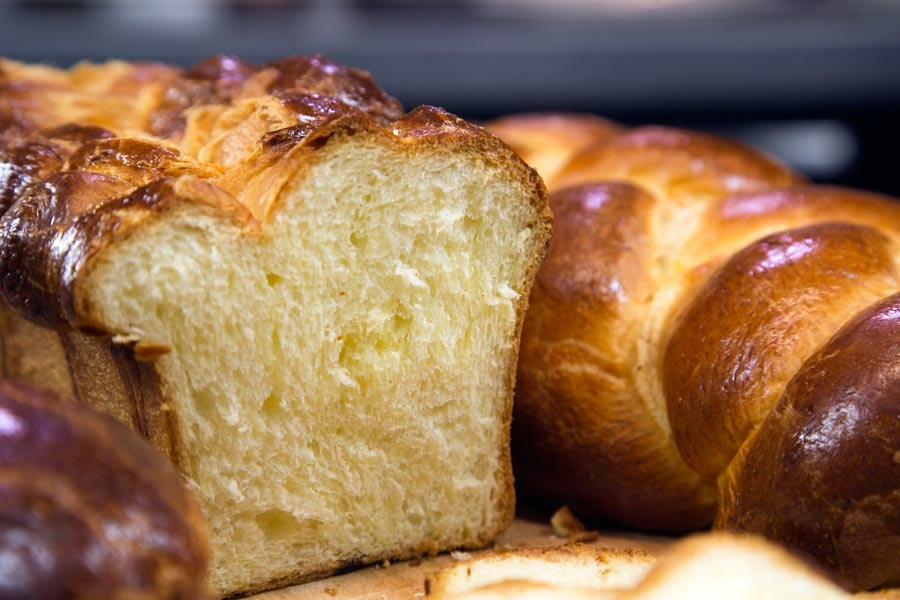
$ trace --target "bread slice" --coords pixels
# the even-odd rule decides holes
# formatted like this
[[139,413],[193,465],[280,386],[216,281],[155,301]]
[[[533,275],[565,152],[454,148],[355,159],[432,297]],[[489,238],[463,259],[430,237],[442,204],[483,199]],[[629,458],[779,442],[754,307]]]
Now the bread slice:
[[[12,86],[11,119],[21,132],[6,141],[2,164],[19,179],[0,226],[0,279],[3,283],[5,336],[33,358],[23,372],[68,391],[117,415],[147,435],[181,470],[199,500],[211,532],[213,588],[222,597],[318,578],[352,566],[484,545],[511,523],[514,505],[508,438],[519,333],[531,283],[549,236],[551,218],[542,181],[509,148],[485,131],[431,106],[404,114],[364,74],[318,58],[297,58],[256,68],[225,58],[174,77],[164,68],[136,93],[130,86],[81,86],[71,73],[53,71],[27,92],[42,100],[59,93],[93,108],[71,114],[104,114],[101,131],[88,118],[72,128],[43,112],[30,116],[21,100],[27,85]],[[97,108],[97,87],[141,97],[140,114],[119,118]],[[6,72],[28,81],[29,66],[5,62]],[[50,148],[55,159],[27,164],[37,148]],[[6,374],[19,376],[20,356],[3,358]],[[115,78],[135,78],[117,62]],[[41,131],[29,130],[28,121],[41,122]]]
[[507,580],[482,586],[450,597],[439,597],[443,600],[577,600],[614,600],[619,596],[620,590],[613,589],[607,590],[599,590],[591,588],[573,587],[561,587],[557,585],[535,581],[523,580]]
[[437,600],[446,600],[477,593],[489,598],[496,593],[506,597],[554,597],[551,593],[568,595],[556,597],[595,597],[600,593],[627,590],[644,578],[660,556],[648,551],[626,548],[599,548],[580,543],[555,546],[537,548],[498,549],[442,569],[425,580],[426,595]]
[[877,594],[850,594],[800,557],[759,536],[719,532],[692,534],[676,540],[660,554],[626,549],[602,548],[577,544],[541,549],[518,549],[487,552],[476,558],[446,567],[426,581],[426,597],[430,600],[551,600],[613,599],[617,600],[734,599],[836,600],[857,597],[881,597]]
[[621,595],[620,600],[659,600],[676,598],[752,600],[762,598],[793,600],[837,600],[851,598],[851,594],[826,577],[822,571],[780,545],[759,536],[718,532],[693,534],[678,541],[649,574],[632,589]]

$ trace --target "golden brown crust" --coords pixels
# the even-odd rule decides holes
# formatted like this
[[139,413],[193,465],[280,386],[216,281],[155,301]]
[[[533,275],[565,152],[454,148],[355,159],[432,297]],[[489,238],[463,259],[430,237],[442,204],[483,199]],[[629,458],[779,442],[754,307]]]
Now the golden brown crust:
[[[71,94],[85,103],[104,104],[95,91],[78,89],[78,73],[35,68],[6,61],[5,67],[8,112],[23,128],[0,145],[0,158],[5,166],[5,180],[0,182],[0,206],[8,216],[4,219],[0,257],[4,299],[28,318],[46,327],[91,326],[75,313],[74,284],[82,267],[116,236],[128,236],[128,228],[141,226],[155,214],[186,200],[218,198],[225,213],[240,214],[241,206],[217,190],[180,197],[175,179],[191,175],[207,180],[223,174],[215,166],[184,155],[159,139],[131,137],[96,125],[90,119],[68,124],[65,117],[84,118],[60,108],[59,115],[33,103],[45,99],[47,89]],[[152,115],[147,133],[173,137],[183,132],[185,111],[200,104],[226,103],[242,93],[253,93],[257,88],[248,84],[252,76],[265,81],[264,90],[281,98],[294,112],[295,127],[271,133],[261,141],[267,147],[297,144],[332,120],[362,112],[381,124],[401,115],[399,103],[382,92],[366,74],[316,57],[295,57],[258,68],[234,59],[217,56],[178,76],[165,78],[169,83]],[[108,84],[101,91],[137,95],[142,88]],[[112,63],[108,69],[121,80],[124,63]]]
[[67,397],[75,397],[75,391],[66,355],[66,350],[59,333],[39,326],[25,319],[4,303],[0,302],[0,359],[0,373],[3,379],[17,379],[28,382],[40,382],[43,387]]
[[560,169],[564,167],[572,157],[592,146],[600,145],[611,140],[626,130],[618,124],[594,115],[584,114],[522,113],[500,117],[485,124],[487,129],[511,145],[527,163],[533,166],[550,186],[554,186],[554,180]]
[[31,65],[0,58],[0,121],[13,125],[0,133],[0,138],[10,139],[67,123],[76,123],[114,129],[144,130],[149,126],[149,114],[157,104],[163,91],[180,73],[179,69],[159,63],[136,63],[113,61],[101,64],[79,63],[69,70],[61,70],[47,66]]
[[[242,203],[254,215],[264,219],[279,186],[255,178],[257,173],[286,173],[269,167],[301,146],[315,152],[333,135],[361,128],[396,138],[435,140],[432,145],[474,143],[488,154],[504,154],[502,160],[510,160],[504,147],[477,127],[433,107],[422,107],[404,115],[398,102],[381,91],[366,73],[316,57],[291,57],[257,68],[232,58],[215,57],[172,79],[157,108],[157,116],[169,125],[150,125],[148,133],[176,137],[183,132],[184,122],[172,125],[174,113],[182,120],[191,108],[212,104],[225,104],[244,94],[264,92],[276,97],[294,124],[265,132],[239,165],[228,170],[180,152],[178,148],[158,138],[138,138],[84,122],[71,124],[24,104],[14,104],[16,117],[27,123],[34,110],[48,127],[26,130],[0,146],[0,159],[6,167],[6,181],[0,181],[0,206],[8,215],[0,226],[0,271],[4,272],[0,290],[7,302],[33,321],[47,327],[95,327],[88,316],[77,314],[73,287],[83,266],[116,236],[127,237],[129,228],[143,226],[153,215],[198,198],[207,203],[213,197],[224,212],[253,227],[249,215],[241,215]],[[209,182],[206,193],[182,193],[185,186],[196,188]],[[49,71],[63,81],[54,85],[75,87],[64,79],[64,72]],[[47,85],[34,84],[33,96],[40,98]],[[25,82],[31,72],[25,66],[17,65]],[[269,193],[249,193],[259,188],[269,189]],[[190,177],[198,179],[188,184],[178,181]],[[532,171],[525,176],[539,181]]]
[[759,424],[778,399],[788,381],[812,353],[850,317],[900,286],[900,279],[894,260],[900,250],[877,229],[842,223],[824,223],[773,234],[749,245],[734,254],[694,295],[684,315],[677,321],[665,351],[662,368],[663,384],[673,436],[687,463],[706,480],[714,481],[727,467],[750,432]]
[[900,233],[900,206],[894,198],[865,191],[822,185],[801,184],[795,186],[779,187],[759,192],[732,194],[710,204],[698,218],[705,224],[687,242],[684,251],[692,264],[700,264],[730,255],[733,248],[743,247],[764,236],[790,229],[830,221],[838,221],[870,226],[888,232],[893,236]]
[[8,304],[39,325],[51,328],[80,327],[88,329],[102,325],[92,321],[91,308],[79,303],[77,289],[82,271],[103,249],[164,212],[178,209],[182,203],[203,204],[218,199],[210,208],[252,223],[252,217],[240,204],[201,180],[161,178],[134,189],[120,179],[89,171],[56,172],[15,201],[0,223],[0,293]]
[[[628,525],[657,530],[678,531],[699,527],[711,519],[714,508],[713,490],[687,469],[655,413],[665,408],[640,404],[636,377],[637,345],[622,342],[640,336],[646,309],[654,291],[651,260],[654,244],[651,217],[658,201],[640,189],[625,183],[604,183],[564,189],[551,197],[557,223],[550,249],[533,288],[521,344],[513,436],[517,473],[525,489],[547,502],[564,501],[593,516],[613,514]],[[654,481],[654,497],[646,496],[647,480]],[[592,401],[603,396],[604,403]]]
[[554,179],[554,190],[577,184],[608,180],[629,181],[643,186],[667,198],[670,203],[681,204],[685,202],[717,198],[734,193],[767,190],[801,181],[799,177],[781,164],[741,144],[717,137],[696,132],[657,126],[646,126],[631,130],[610,140],[603,140],[574,156]]
[[900,383],[900,295],[895,294],[861,311],[801,366],[773,410],[768,414],[724,477],[722,510],[717,517],[717,526],[727,529],[750,530],[779,540],[823,563],[849,587],[863,589],[900,582],[900,542],[896,533],[900,530],[900,465],[896,442],[900,437],[900,412],[896,392]]
[[[522,491],[551,495],[581,512],[641,527],[680,530],[705,526],[718,509],[717,526],[764,533],[818,559],[850,588],[866,588],[898,581],[895,541],[900,535],[900,474],[895,450],[900,444],[887,398],[893,377],[892,304],[880,302],[900,289],[900,201],[866,192],[808,184],[777,161],[743,145],[708,135],[662,127],[641,127],[600,137],[577,153],[561,150],[564,166],[551,173],[551,202],[559,220],[548,258],[539,273],[524,326],[514,419],[515,465]],[[506,135],[526,147],[516,136],[538,140],[533,121]],[[672,494],[672,489],[706,489],[705,512],[697,496]],[[608,200],[618,188],[619,204]],[[876,432],[864,442],[864,431]]]
[[322,102],[336,101],[344,109],[360,110],[384,125],[404,114],[400,103],[381,90],[366,72],[339,64],[319,56],[292,56],[259,66],[228,56],[217,56],[204,60],[174,80],[162,93],[162,100],[150,116],[149,133],[164,138],[178,138],[183,134],[189,109],[213,104],[228,105],[240,98],[269,94],[288,104],[300,105],[311,100]]
[[0,404],[4,417],[0,458],[0,509],[4,522],[0,543],[7,558],[16,557],[16,577],[4,579],[5,596],[50,598],[147,597],[182,599],[209,597],[206,582],[209,555],[204,522],[198,505],[173,467],[140,438],[118,422],[87,407],[63,400],[50,393],[4,381],[0,386]]

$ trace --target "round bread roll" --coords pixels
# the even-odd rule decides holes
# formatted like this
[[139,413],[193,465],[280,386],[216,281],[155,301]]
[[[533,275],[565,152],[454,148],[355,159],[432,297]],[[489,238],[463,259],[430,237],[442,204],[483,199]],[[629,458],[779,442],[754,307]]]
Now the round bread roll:
[[205,527],[198,505],[175,469],[141,437],[114,420],[86,406],[63,400],[44,390],[4,381],[0,386],[0,597],[11,599],[170,599],[197,600],[209,597],[206,583],[209,557]]
[[[567,158],[556,165],[538,154],[537,161],[553,167],[544,172],[557,222],[549,253],[536,279],[523,329],[513,425],[513,458],[522,498],[568,504],[582,516],[616,521],[637,528],[678,533],[710,527],[761,533],[813,558],[849,589],[865,589],[900,582],[900,365],[900,204],[895,199],[862,191],[809,184],[776,160],[739,143],[701,133],[662,127],[643,127],[599,134],[593,144],[573,135],[569,147],[558,115],[508,118],[495,130],[530,161],[529,146],[521,140],[552,138]],[[510,120],[521,124],[513,136]]]

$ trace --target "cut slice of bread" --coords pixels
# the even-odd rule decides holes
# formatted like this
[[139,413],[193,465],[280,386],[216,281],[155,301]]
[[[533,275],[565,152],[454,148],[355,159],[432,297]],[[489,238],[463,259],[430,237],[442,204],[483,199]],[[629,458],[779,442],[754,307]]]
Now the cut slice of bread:
[[779,545],[759,536],[716,532],[691,535],[677,542],[651,572],[632,589],[622,595],[620,600],[659,600],[676,598],[753,600],[761,598],[792,600],[835,600],[852,598],[852,595],[827,578],[824,573]]
[[562,587],[550,584],[528,580],[506,580],[467,591],[457,596],[450,596],[455,600],[603,600],[616,599],[621,590],[599,590],[591,588],[571,587]]
[[[531,283],[547,242],[551,219],[542,182],[508,147],[484,131],[436,108],[423,107],[403,116],[364,101],[374,95],[361,75],[320,59],[296,59],[259,68],[226,70],[233,77],[166,74],[146,123],[165,123],[166,140],[144,131],[106,129],[63,133],[41,112],[44,130],[19,134],[2,157],[22,178],[0,226],[0,258],[8,337],[35,357],[26,365],[38,380],[64,360],[67,367],[46,381],[110,411],[146,434],[180,468],[200,501],[209,526],[213,554],[212,585],[222,597],[321,577],[352,566],[484,545],[511,523],[514,505],[508,438],[519,333]],[[77,93],[80,103],[103,102],[54,71],[51,84],[35,84],[32,94]],[[23,150],[43,144],[63,159],[45,169],[21,169]],[[57,342],[28,345],[31,319]],[[27,80],[28,67],[16,64],[6,69]],[[182,129],[172,112],[182,102]],[[14,361],[6,357],[6,373],[16,375]]]
[[[506,549],[486,552],[473,559],[456,563],[437,572],[424,582],[428,600],[579,600],[592,598],[596,600],[754,599],[765,598],[792,600],[840,600],[854,597],[800,557],[761,537],[719,532],[694,534],[676,540],[659,554],[635,550],[604,548],[574,544],[541,549]],[[862,593],[859,598],[883,596]],[[882,592],[886,598],[893,597],[892,592]]]
[[426,596],[445,600],[476,592],[489,594],[512,594],[504,597],[516,597],[520,594],[540,596],[546,592],[569,593],[578,597],[582,594],[628,590],[642,579],[658,560],[659,554],[635,549],[600,548],[578,543],[550,547],[503,549],[488,552],[469,560],[458,562],[435,573],[426,580]]

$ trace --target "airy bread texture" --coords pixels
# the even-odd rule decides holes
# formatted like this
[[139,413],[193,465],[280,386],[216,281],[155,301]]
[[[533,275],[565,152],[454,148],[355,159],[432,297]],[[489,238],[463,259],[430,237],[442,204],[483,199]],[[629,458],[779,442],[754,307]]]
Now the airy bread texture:
[[571,135],[559,120],[583,123],[586,116],[509,116],[495,129],[531,160],[525,140],[553,138],[565,158],[543,173],[557,222],[550,250],[537,278],[523,331],[513,431],[513,453],[520,489],[532,499],[568,504],[583,516],[610,519],[643,529],[684,533],[709,526],[759,533],[814,558],[848,589],[865,589],[900,582],[900,411],[897,349],[900,327],[900,201],[861,191],[809,184],[774,159],[735,142],[695,132],[660,127],[602,130],[593,143]]
[[547,600],[604,600],[715,599],[729,598],[753,600],[760,598],[792,600],[848,599],[854,597],[796,556],[764,538],[718,532],[695,534],[678,540],[661,555],[619,548],[600,548],[576,544],[540,549],[501,550],[450,566],[436,573],[426,584],[426,597],[435,600],[495,600],[510,599]]
[[551,219],[543,183],[511,149],[483,130],[431,106],[405,113],[363,73],[314,57],[297,57],[258,67],[228,58],[212,59],[185,73],[163,65],[111,63],[62,71],[7,61],[0,63],[0,118],[10,123],[0,154],[3,219],[0,223],[0,278],[4,300],[5,373],[38,381],[102,407],[143,433],[178,466],[199,500],[211,531],[213,588],[222,597],[320,577],[354,565],[486,544],[509,524],[515,509],[509,453],[511,402],[520,328],[529,290],[549,235]]

